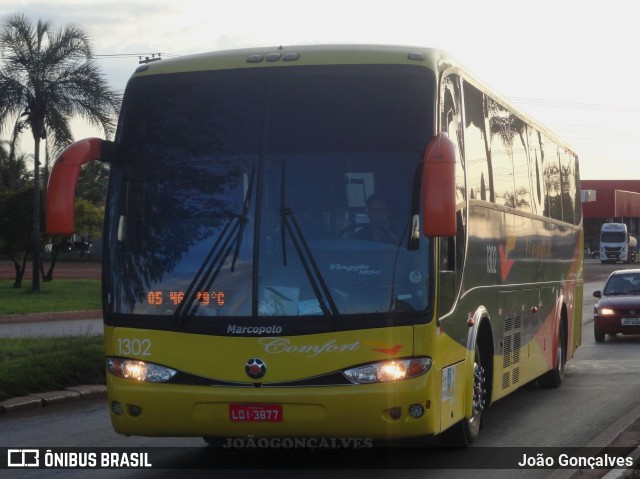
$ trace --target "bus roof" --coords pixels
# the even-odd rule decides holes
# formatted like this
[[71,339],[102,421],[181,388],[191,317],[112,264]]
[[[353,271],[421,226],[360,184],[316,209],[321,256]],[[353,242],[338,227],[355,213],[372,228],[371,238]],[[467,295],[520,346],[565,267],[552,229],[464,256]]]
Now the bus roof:
[[363,64],[416,64],[430,68],[446,63],[453,63],[447,54],[437,49],[407,46],[363,45],[303,45],[297,46],[262,47],[208,52],[177,57],[142,65],[136,71],[133,77],[143,75],[199,71],[282,66],[310,65]]

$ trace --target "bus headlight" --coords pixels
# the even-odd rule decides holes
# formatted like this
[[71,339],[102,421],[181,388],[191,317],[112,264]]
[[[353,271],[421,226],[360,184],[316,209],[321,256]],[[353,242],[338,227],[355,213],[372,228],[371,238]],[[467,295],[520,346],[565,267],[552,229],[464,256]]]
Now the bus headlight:
[[343,370],[343,374],[352,382],[358,384],[364,384],[394,381],[413,378],[426,373],[430,368],[433,361],[429,358],[413,358],[409,359],[390,360],[378,362]]
[[177,371],[167,367],[143,361],[130,359],[107,357],[107,368],[110,373],[121,378],[147,382],[167,382],[175,375]]

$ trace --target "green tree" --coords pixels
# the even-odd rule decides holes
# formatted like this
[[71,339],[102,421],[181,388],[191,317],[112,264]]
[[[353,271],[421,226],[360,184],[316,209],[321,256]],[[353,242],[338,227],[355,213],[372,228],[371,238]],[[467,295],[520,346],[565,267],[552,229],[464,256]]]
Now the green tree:
[[104,207],[96,205],[92,202],[83,198],[78,198],[75,206],[76,232],[89,242],[97,237],[101,234],[104,216]]
[[24,153],[16,154],[16,145],[18,137],[21,132],[21,122],[17,121],[14,125],[10,140],[6,141],[0,141],[0,190],[4,189],[14,191],[20,188],[31,176],[27,166],[27,157],[31,156]]
[[14,191],[20,188],[33,177],[27,166],[27,158],[29,155],[22,153],[16,156],[8,154],[4,148],[0,144],[0,190]]
[[27,261],[32,252],[32,243],[30,217],[30,213],[33,209],[33,187],[31,183],[26,183],[23,187],[14,191],[4,190],[0,192],[0,248],[7,257],[13,262],[15,270],[14,288],[21,288]]
[[38,21],[35,26],[24,14],[10,14],[3,19],[0,35],[0,51],[2,55],[0,67],[0,129],[13,121],[15,128],[30,129],[34,140],[33,237],[33,291],[39,291],[40,247],[40,141],[46,139],[56,150],[67,145],[73,140],[70,124],[71,119],[78,116],[103,129],[105,135],[108,139],[115,130],[115,119],[120,107],[120,97],[108,85],[94,58],[89,38],[82,28],[72,24],[55,31],[50,22]]
[[106,201],[106,197],[109,173],[109,165],[98,161],[86,164],[83,168],[78,179],[76,194],[78,198],[83,198],[98,206],[104,206]]
[[[75,206],[75,215],[76,233],[81,236],[82,242],[90,243],[101,233],[104,215],[104,206],[97,206],[87,199],[81,198],[77,198]],[[46,282],[53,280],[53,273],[58,256],[60,252],[68,243],[68,237],[51,244],[51,262],[47,272],[41,267],[42,280]],[[80,248],[80,256],[83,256],[87,250]]]

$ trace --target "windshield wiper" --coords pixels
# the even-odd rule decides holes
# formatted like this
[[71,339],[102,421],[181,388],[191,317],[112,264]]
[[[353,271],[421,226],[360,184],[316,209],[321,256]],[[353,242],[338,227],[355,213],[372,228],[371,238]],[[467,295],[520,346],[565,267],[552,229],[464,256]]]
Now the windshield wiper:
[[[309,282],[318,301],[319,306],[325,316],[330,315],[338,316],[339,312],[326,283],[314,258],[291,209],[287,207],[283,207],[280,211],[282,218],[282,222],[289,234]],[[286,256],[284,265],[286,266]]]
[[185,318],[195,314],[199,307],[197,292],[208,291],[215,281],[231,251],[235,248],[230,271],[234,273],[236,263],[239,253],[246,223],[248,222],[248,214],[253,186],[255,167],[251,174],[247,191],[245,193],[242,212],[231,216],[187,288],[173,315],[173,326],[180,324]]
[[255,168],[253,168],[251,174],[248,184],[247,191],[244,197],[243,211],[239,218],[240,223],[238,232],[236,240],[236,245],[232,262],[231,267],[231,272],[235,272],[235,267],[244,235],[244,231],[245,227],[248,222],[248,215],[253,187]]
[[287,207],[285,201],[285,172],[286,162],[282,161],[280,201],[281,229],[281,237],[284,266],[287,267],[286,245],[286,232],[288,232],[297,254],[317,300],[320,308],[325,316],[338,316],[339,312],[326,283],[316,262],[291,208]]

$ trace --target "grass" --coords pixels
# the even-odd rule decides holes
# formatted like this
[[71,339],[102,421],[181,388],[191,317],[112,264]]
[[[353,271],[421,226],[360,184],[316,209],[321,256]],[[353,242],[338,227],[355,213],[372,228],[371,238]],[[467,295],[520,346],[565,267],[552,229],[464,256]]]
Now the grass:
[[0,401],[10,398],[40,392],[52,391],[83,384],[105,384],[105,374],[103,336],[86,336],[81,337],[5,338],[0,338]]
[[[13,397],[61,389],[82,384],[105,384],[103,336],[86,336],[80,337],[4,338],[0,338],[0,401]],[[101,280],[57,280],[40,284],[41,291],[36,293],[31,291],[31,281],[24,281],[21,289],[13,289],[13,280],[0,280],[0,315],[68,311],[97,310],[101,309]]]
[[24,281],[21,289],[12,288],[13,280],[0,280],[0,315],[46,312],[97,310],[101,309],[101,280],[86,280],[55,280],[51,282],[40,282],[40,292],[31,292],[31,281]]

